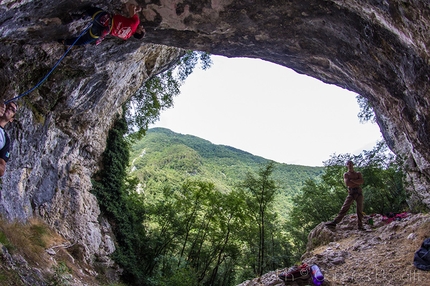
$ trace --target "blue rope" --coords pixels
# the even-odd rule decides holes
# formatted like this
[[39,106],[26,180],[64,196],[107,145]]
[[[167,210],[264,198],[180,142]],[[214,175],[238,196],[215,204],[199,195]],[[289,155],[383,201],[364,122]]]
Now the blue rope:
[[32,88],[25,92],[11,99],[4,102],[5,105],[13,101],[15,101],[24,96],[27,95],[32,92],[45,82],[47,79],[57,67],[73,47],[76,43],[89,29],[93,23],[93,21],[91,21],[88,25],[81,33],[76,39],[69,47],[59,60],[56,63],[53,67],[43,79]]

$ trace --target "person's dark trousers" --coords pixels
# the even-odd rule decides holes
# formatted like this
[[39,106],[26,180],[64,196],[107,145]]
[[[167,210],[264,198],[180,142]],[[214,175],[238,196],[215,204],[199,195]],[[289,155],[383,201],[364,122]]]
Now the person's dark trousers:
[[357,213],[357,223],[359,228],[363,228],[363,197],[362,190],[360,189],[358,190],[352,191],[348,191],[348,195],[345,200],[343,205],[339,213],[333,222],[336,224],[342,221],[343,218],[347,213],[350,207],[355,200],[357,205],[356,211]]
[[86,14],[91,17],[92,17],[93,22],[91,28],[83,35],[78,39],[78,37],[70,38],[65,40],[64,43],[66,45],[83,45],[91,43],[97,40],[102,34],[106,27],[100,24],[98,21],[99,18],[108,13],[103,10],[99,8],[94,7],[90,7],[86,9]]

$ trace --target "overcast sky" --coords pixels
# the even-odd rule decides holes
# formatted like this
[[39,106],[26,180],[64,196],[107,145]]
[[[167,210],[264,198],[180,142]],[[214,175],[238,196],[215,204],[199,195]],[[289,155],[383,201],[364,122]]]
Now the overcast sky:
[[228,145],[277,162],[310,166],[323,166],[322,162],[330,158],[330,155],[347,153],[358,154],[364,150],[370,150],[382,138],[378,125],[370,123],[361,124],[357,116],[359,110],[356,94],[332,85],[328,85],[310,77],[302,75],[284,67],[260,60],[239,58],[231,59],[212,55],[213,64],[211,68],[205,71],[197,69],[190,75],[181,89],[181,93],[174,101],[174,107],[162,112],[160,121],[150,127],[164,127],[178,133],[194,135],[216,144]]

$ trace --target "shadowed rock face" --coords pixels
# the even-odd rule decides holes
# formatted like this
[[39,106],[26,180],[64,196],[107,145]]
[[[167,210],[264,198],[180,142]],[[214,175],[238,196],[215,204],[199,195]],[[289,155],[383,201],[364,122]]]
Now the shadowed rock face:
[[[100,156],[104,150],[107,133],[121,106],[142,84],[147,78],[162,71],[182,54],[184,49],[200,50],[225,56],[259,58],[291,68],[296,71],[355,92],[367,98],[373,107],[382,133],[391,148],[405,159],[414,200],[430,206],[430,170],[429,47],[430,5],[425,1],[380,1],[376,0],[348,1],[302,1],[203,0],[183,1],[160,0],[156,1],[136,1],[144,8],[140,15],[148,36],[142,41],[132,39],[124,41],[109,37],[97,46],[75,47],[43,85],[20,101],[21,107],[16,121],[7,128],[13,140],[12,159],[8,164],[0,199],[0,211],[9,219],[25,220],[34,215],[42,217],[62,234],[81,245],[86,258],[108,255],[114,250],[108,227],[101,226],[97,201],[90,193],[92,176],[99,168]],[[78,34],[89,23],[86,19],[73,20],[75,12],[82,12],[85,5],[94,4],[109,11],[120,12],[124,10],[120,1],[53,1],[5,0],[0,2],[0,96],[6,100],[31,88],[46,74],[65,51],[65,47],[57,43],[56,39]]]

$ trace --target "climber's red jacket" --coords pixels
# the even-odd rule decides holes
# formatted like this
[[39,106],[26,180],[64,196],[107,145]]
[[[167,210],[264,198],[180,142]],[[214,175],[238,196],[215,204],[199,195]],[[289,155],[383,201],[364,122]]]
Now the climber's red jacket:
[[119,15],[114,15],[112,20],[112,24],[111,35],[126,40],[128,39],[134,34],[140,23],[140,19],[136,13],[133,17],[129,18]]

